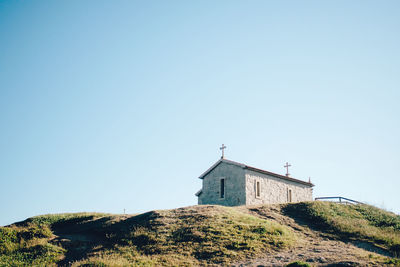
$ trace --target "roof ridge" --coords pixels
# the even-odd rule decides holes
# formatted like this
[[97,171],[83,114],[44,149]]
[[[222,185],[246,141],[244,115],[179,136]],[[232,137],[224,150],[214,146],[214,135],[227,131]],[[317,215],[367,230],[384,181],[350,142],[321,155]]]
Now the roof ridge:
[[307,182],[302,180],[286,176],[272,172],[257,168],[251,166],[243,163],[241,163],[223,158],[221,158],[201,175],[200,174],[199,178],[202,179],[210,172],[222,162],[233,164],[253,171],[269,175],[286,180],[303,184],[313,187],[315,185],[310,182]]

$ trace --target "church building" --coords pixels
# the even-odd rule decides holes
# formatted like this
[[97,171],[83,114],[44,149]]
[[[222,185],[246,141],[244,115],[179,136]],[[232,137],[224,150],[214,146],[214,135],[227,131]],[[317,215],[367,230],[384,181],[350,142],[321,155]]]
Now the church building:
[[[196,193],[198,200],[198,204],[212,204],[229,206],[252,205],[298,202],[305,201],[313,201],[312,191],[313,183],[307,182],[290,177],[288,172],[285,176],[256,168],[226,159],[222,156],[220,159],[199,177],[203,182],[202,189]],[[285,167],[291,166],[287,163]]]

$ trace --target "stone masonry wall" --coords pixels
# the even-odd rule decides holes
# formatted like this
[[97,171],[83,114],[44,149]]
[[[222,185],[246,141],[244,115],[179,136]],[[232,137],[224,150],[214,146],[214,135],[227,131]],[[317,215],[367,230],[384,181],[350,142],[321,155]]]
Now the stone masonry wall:
[[[202,193],[198,198],[198,204],[215,204],[220,205],[231,206],[246,205],[246,197],[245,174],[244,169],[238,166],[224,162],[221,162],[220,164],[203,178],[203,182]],[[225,178],[225,197],[223,198],[220,197],[220,179]]]
[[[289,189],[291,190],[292,200],[291,202],[309,201],[313,201],[312,192],[312,188],[308,186],[296,183],[275,177],[263,174],[248,170],[245,171],[246,183],[246,205],[268,204],[281,203],[288,203],[288,193]],[[256,181],[260,181],[260,197],[256,197]]]

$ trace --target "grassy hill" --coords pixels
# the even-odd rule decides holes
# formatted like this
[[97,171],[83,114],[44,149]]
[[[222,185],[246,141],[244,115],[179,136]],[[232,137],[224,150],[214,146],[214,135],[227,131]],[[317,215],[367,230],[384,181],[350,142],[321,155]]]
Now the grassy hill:
[[348,206],[323,202],[309,202],[283,205],[275,205],[248,207],[195,206],[170,210],[153,211],[138,215],[117,215],[93,213],[58,214],[33,217],[21,222],[5,227],[0,227],[0,266],[43,265],[101,266],[204,265],[223,265],[230,264],[282,266],[297,260],[307,261],[312,265],[326,265],[338,263],[344,259],[355,264],[363,264],[367,263],[400,265],[400,260],[396,259],[400,254],[400,216],[369,206]]
[[400,216],[394,214],[377,208],[372,206],[364,205],[343,205],[335,203],[323,202],[311,202],[307,203],[300,203],[293,205],[287,205],[284,209],[286,214],[300,220],[302,220],[310,226],[331,234],[343,240],[358,240],[363,241],[387,251],[395,257],[400,257]]

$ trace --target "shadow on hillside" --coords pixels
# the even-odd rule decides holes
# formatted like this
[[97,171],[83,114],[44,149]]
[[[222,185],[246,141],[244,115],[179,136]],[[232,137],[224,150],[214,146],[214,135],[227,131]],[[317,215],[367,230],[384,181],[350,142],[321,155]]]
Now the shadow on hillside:
[[376,253],[381,255],[391,257],[391,252],[372,243],[373,242],[357,240],[356,236],[354,236],[348,233],[339,232],[328,224],[321,220],[313,220],[308,214],[308,206],[304,203],[296,203],[283,206],[282,209],[283,214],[293,219],[300,225],[308,227],[314,231],[319,232],[321,236],[333,240],[338,240],[350,243],[359,248],[363,249],[367,251]]
[[154,222],[158,217],[157,212],[149,212],[131,217],[127,216],[108,216],[97,219],[80,218],[76,219],[63,221],[52,225],[52,232],[59,237],[52,240],[52,243],[56,244],[66,249],[65,258],[58,262],[57,264],[61,266],[69,266],[72,262],[81,260],[87,257],[91,253],[107,248],[113,248],[122,238],[136,227],[143,227],[152,228]]

